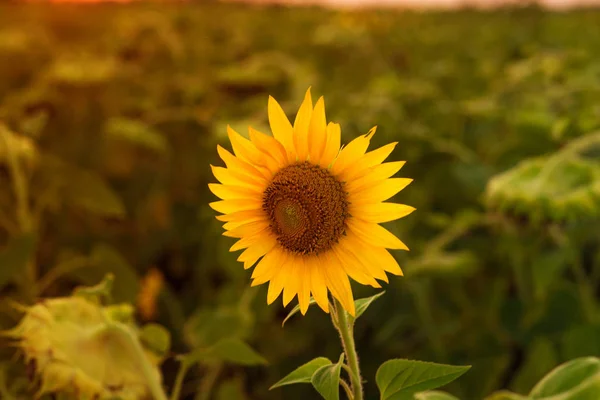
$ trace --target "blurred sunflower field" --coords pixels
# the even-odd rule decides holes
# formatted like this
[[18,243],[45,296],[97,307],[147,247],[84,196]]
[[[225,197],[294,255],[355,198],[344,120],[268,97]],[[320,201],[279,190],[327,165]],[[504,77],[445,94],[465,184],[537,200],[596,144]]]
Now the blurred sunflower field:
[[[405,277],[391,277],[382,295],[356,325],[355,336],[365,381],[366,399],[378,399],[375,372],[383,359],[406,358],[473,367],[443,390],[447,392],[414,399],[507,400],[550,398],[547,390],[533,387],[557,366],[575,359],[589,376],[587,390],[561,399],[600,399],[600,248],[600,11],[590,9],[555,13],[533,6],[486,11],[416,12],[385,10],[339,11],[316,8],[260,7],[207,2],[195,4],[0,4],[0,329],[10,331],[20,323],[24,308],[43,298],[69,297],[74,289],[87,295],[112,282],[111,301],[131,308],[105,311],[113,318],[125,318],[138,329],[144,346],[154,349],[166,389],[182,383],[177,399],[222,400],[319,398],[310,384],[268,389],[289,372],[319,354],[337,360],[341,348],[327,314],[312,306],[306,316],[296,315],[281,326],[291,308],[266,304],[266,286],[250,287],[250,270],[245,272],[208,203],[216,200],[207,187],[214,180],[209,165],[222,165],[215,148],[219,144],[229,149],[226,124],[245,135],[248,125],[269,133],[266,107],[269,94],[277,98],[288,116],[295,112],[307,88],[327,99],[327,118],[341,123],[343,144],[379,125],[371,147],[400,142],[389,159],[408,161],[401,173],[415,181],[394,199],[418,208],[410,217],[384,225],[408,244],[411,252],[394,252]],[[9,336],[0,337],[0,399],[34,399],[44,359],[26,360]],[[78,338],[63,336],[49,328],[31,329],[33,337],[55,334],[65,348]],[[376,289],[355,286],[355,298],[375,295]],[[106,364],[102,372],[130,373],[128,368]],[[178,374],[183,361],[187,374]]]

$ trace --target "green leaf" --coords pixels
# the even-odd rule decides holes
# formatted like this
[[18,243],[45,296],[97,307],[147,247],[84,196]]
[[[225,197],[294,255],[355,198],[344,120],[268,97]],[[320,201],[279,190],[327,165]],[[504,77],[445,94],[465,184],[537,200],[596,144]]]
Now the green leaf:
[[310,383],[313,375],[318,369],[324,366],[333,364],[330,360],[324,357],[318,357],[304,364],[293,371],[276,383],[269,388],[269,390],[279,387],[292,384],[301,383]]
[[120,218],[124,217],[126,213],[125,208],[121,200],[114,191],[99,174],[93,171],[84,170],[75,168],[66,170],[67,175],[65,179],[66,185],[64,189],[65,200],[68,204],[82,209],[90,213],[105,217],[113,217]]
[[235,377],[235,378],[224,380],[219,386],[214,400],[249,400],[247,392],[245,388],[244,381],[241,377]]
[[528,400],[528,398],[519,394],[504,390],[502,390],[494,393],[484,399],[485,400]]
[[34,254],[36,248],[37,238],[34,233],[28,233],[10,238],[6,246],[0,250],[0,288],[12,281],[13,278],[18,274],[22,274],[23,270],[26,269],[27,264]]
[[532,399],[545,399],[553,396],[560,397],[561,400],[597,400],[600,389],[600,359],[595,357],[586,357],[573,360],[557,367],[544,377],[532,390],[529,395]]
[[384,291],[367,298],[364,298],[355,300],[355,314],[356,314],[354,318],[355,320],[359,318],[366,310],[371,304],[374,301],[380,297],[386,292]]
[[[289,313],[283,321],[282,324],[282,328],[286,322],[287,321],[294,315],[300,311],[300,307],[298,303]],[[312,296],[311,295],[309,302],[309,306],[315,304],[316,302]]]
[[150,350],[160,358],[166,357],[171,347],[171,337],[169,331],[159,324],[151,323],[144,325],[140,333],[140,339],[146,349]]
[[184,328],[184,337],[186,342],[193,348],[207,348],[226,338],[232,338],[243,339],[249,336],[252,328],[253,319],[251,313],[246,312],[238,306],[233,306],[229,305],[211,309],[205,308],[196,311],[186,322]]
[[165,138],[162,134],[151,127],[140,121],[120,117],[110,118],[105,127],[105,134],[108,139],[125,141],[137,146],[143,147],[161,153],[167,152],[167,142]]
[[423,392],[415,394],[414,396],[414,400],[459,400],[458,398],[445,392],[439,391],[426,391],[428,392]]
[[335,364],[325,365],[317,369],[311,377],[311,382],[313,386],[325,400],[339,400],[339,396],[340,374],[343,362],[344,362],[344,356],[343,352],[340,356],[338,363]]
[[203,352],[202,358],[208,361],[221,361],[235,364],[251,366],[256,365],[267,364],[268,362],[259,354],[244,342],[238,339],[230,338],[232,339],[225,339],[220,341],[210,348]]
[[486,201],[490,207],[517,212],[521,211],[528,215],[531,220],[538,221],[547,219],[557,221],[583,219],[600,216],[600,164],[596,161],[583,157],[580,153],[593,147],[600,139],[600,132],[583,136],[571,142],[560,151],[549,156],[526,159],[522,161],[514,167],[490,179],[486,189]]
[[557,281],[560,277],[565,268],[569,265],[568,255],[567,251],[561,250],[551,250],[538,255],[531,265],[532,274],[533,276],[534,294],[536,298],[541,300],[545,298],[553,283]]
[[403,400],[410,400],[415,393],[433,389],[443,386],[456,379],[468,370],[471,366],[455,366],[432,363],[428,362],[399,359],[395,359],[384,362],[379,368],[376,374],[376,382],[381,394],[380,399]]

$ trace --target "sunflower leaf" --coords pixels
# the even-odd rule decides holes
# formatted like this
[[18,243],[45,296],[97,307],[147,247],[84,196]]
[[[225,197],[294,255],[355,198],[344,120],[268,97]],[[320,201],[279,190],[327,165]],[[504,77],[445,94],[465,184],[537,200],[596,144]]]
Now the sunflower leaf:
[[456,379],[468,370],[471,366],[457,366],[438,364],[427,362],[402,359],[393,359],[385,362],[380,366],[376,374],[376,382],[381,394],[380,400],[410,400],[415,393],[433,389],[443,386]]
[[[283,321],[282,324],[282,328],[286,322],[294,315],[300,311],[300,306],[298,303],[290,312]],[[309,306],[315,304],[316,302],[312,296],[311,297],[309,302]]]
[[247,344],[238,339],[227,339],[220,341],[206,351],[206,356],[210,359],[218,359],[221,361],[242,365],[254,365],[267,364],[268,362],[259,354]]
[[233,364],[250,366],[257,365],[263,365],[269,363],[265,359],[247,344],[239,339],[230,338],[221,340],[214,345],[208,348],[198,348],[188,354],[181,357],[180,359],[189,366],[199,363],[205,363],[210,364],[218,361]]
[[344,356],[343,352],[340,356],[338,363],[324,366],[321,367],[315,371],[311,378],[311,382],[313,386],[325,400],[339,400],[339,396],[340,374],[343,362],[344,362]]
[[366,310],[371,304],[374,301],[380,297],[385,293],[385,291],[381,291],[381,292],[369,297],[355,300],[355,314],[354,320],[358,319]]
[[596,399],[600,389],[600,359],[595,357],[582,357],[563,364],[555,368],[542,379],[537,384],[531,391],[529,395],[530,399],[544,399],[552,397],[559,397],[566,400],[589,400]]
[[269,390],[279,387],[292,384],[301,383],[310,383],[313,375],[319,368],[333,364],[328,358],[322,357],[318,357],[304,364],[293,371],[276,383],[269,388]]

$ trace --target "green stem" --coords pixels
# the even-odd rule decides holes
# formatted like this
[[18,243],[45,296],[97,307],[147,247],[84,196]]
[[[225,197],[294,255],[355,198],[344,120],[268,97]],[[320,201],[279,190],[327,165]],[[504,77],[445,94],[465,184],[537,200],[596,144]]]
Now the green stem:
[[185,359],[181,360],[181,364],[175,380],[173,389],[169,400],[179,400],[184,378],[186,374],[190,367],[190,363]]
[[210,400],[213,388],[222,369],[222,364],[218,363],[210,367],[207,373],[202,380],[200,386],[198,393],[195,400]]
[[340,384],[344,390],[348,398],[348,399],[353,400],[354,398],[352,391],[352,390],[346,381],[342,379],[340,379]]
[[420,282],[415,282],[413,286],[411,286],[414,295],[418,313],[421,320],[422,326],[438,358],[445,360],[448,358],[442,341],[440,337],[431,311],[433,308],[430,303],[430,285],[428,281],[422,281]]
[[588,322],[592,322],[595,320],[596,312],[596,305],[593,292],[593,288],[590,284],[590,280],[587,275],[583,267],[580,255],[576,255],[574,260],[570,263],[571,269],[575,277],[577,283],[580,300],[582,303],[584,314]]
[[349,373],[353,395],[352,400],[363,400],[363,394],[362,381],[356,349],[353,334],[353,328],[354,322],[336,298],[335,301],[335,315],[337,316],[336,327],[340,335],[343,349],[346,356],[347,364],[350,370]]

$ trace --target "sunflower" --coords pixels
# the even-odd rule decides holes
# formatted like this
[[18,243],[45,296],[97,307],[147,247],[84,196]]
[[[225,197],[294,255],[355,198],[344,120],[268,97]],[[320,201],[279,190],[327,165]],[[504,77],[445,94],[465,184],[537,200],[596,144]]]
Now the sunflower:
[[239,239],[229,251],[245,250],[237,257],[247,270],[256,264],[251,277],[253,286],[269,282],[267,303],[271,304],[283,292],[284,307],[297,295],[301,312],[305,315],[312,297],[325,312],[329,311],[328,290],[352,316],[355,310],[349,277],[361,284],[380,288],[379,280],[388,282],[386,274],[403,275],[399,265],[387,249],[409,250],[404,243],[379,224],[401,218],[415,210],[408,205],[385,202],[413,181],[407,178],[390,178],[404,166],[404,161],[382,163],[396,147],[397,142],[366,152],[376,127],[340,149],[341,132],[339,123],[326,123],[324,99],[320,97],[313,107],[309,88],[292,125],[275,99],[269,96],[268,115],[273,137],[249,127],[249,140],[227,127],[234,155],[219,145],[216,150],[227,167],[211,166],[214,175],[221,184],[209,183],[210,191],[223,200],[210,203],[211,208],[222,214],[216,218],[225,223],[223,235]]

